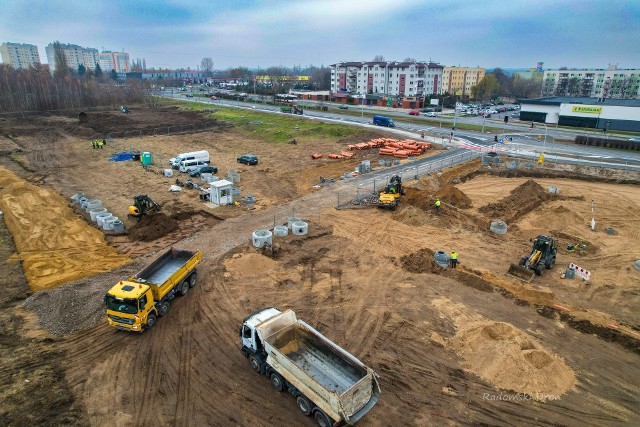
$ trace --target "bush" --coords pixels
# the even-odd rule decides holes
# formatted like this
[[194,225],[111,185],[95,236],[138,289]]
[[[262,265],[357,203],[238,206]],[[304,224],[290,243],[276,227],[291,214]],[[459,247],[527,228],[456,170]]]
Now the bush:
[[618,139],[608,139],[597,136],[597,137],[581,135],[577,135],[573,141],[577,144],[604,147],[614,148],[627,150],[640,151],[640,143],[633,141],[624,140]]

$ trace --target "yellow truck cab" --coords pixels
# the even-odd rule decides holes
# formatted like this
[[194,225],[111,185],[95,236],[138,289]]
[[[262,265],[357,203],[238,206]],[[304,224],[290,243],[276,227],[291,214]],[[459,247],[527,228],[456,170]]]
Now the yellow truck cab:
[[189,289],[195,286],[197,282],[197,275],[196,268],[203,258],[201,252],[170,248],[132,278],[119,282],[111,288],[105,296],[105,303],[107,310],[107,318],[109,325],[118,329],[141,332],[154,326],[158,317],[166,315],[176,294],[186,295]]

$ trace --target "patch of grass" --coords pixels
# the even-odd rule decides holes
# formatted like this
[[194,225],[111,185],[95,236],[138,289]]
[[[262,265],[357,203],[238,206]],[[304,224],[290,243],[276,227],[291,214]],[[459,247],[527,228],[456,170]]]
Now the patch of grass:
[[331,140],[337,140],[357,134],[359,130],[357,127],[330,123],[323,123],[305,119],[291,115],[285,115],[273,114],[256,111],[224,107],[198,103],[179,103],[194,111],[209,111],[214,106],[214,112],[209,116],[225,123],[233,124],[235,128],[240,129],[257,138],[270,143],[286,143],[294,139],[298,142],[302,143],[320,138]]

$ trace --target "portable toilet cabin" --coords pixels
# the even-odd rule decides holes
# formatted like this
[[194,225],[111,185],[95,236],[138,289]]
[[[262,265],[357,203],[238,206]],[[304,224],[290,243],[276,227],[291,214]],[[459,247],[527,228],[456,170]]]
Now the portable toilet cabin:
[[210,183],[210,201],[217,205],[225,205],[233,203],[233,199],[232,190],[233,183],[224,179],[216,181]]
[[150,152],[143,152],[141,156],[141,161],[143,165],[149,165],[153,164],[152,155]]

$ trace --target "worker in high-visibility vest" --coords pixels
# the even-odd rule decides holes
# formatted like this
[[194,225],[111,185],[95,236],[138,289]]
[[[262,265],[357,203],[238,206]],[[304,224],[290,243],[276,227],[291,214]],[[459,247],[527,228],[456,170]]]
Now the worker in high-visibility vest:
[[439,199],[439,198],[435,201],[434,205],[436,213],[437,214],[439,214],[439,210],[440,210],[441,203]]
[[454,251],[452,251],[450,257],[450,262],[451,268],[456,268],[458,260],[458,254]]

